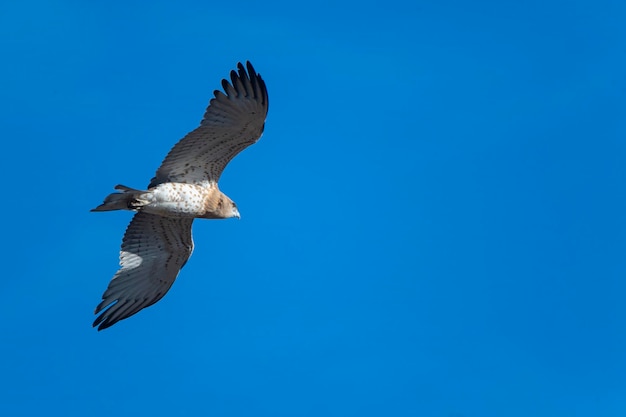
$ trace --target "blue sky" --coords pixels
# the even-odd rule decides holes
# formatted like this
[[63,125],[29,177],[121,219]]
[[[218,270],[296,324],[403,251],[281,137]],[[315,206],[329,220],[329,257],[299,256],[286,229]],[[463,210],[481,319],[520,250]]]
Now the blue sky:
[[[626,152],[626,6],[622,1],[392,2],[149,2],[122,5],[114,2],[42,1],[4,2],[0,7],[3,151],[0,155],[8,194],[3,199],[5,250],[1,289],[0,403],[6,416],[210,415],[217,416],[428,416],[436,417],[617,416],[626,415],[626,191],[624,187]],[[194,223],[195,252],[168,295],[159,303],[101,333],[92,329],[93,310],[117,267],[118,249],[131,213],[89,213],[117,183],[144,188],[172,144],[197,125],[211,96],[238,61],[250,60],[268,83],[270,110],[263,139],[237,157],[224,172],[220,188],[237,202],[243,219]]]

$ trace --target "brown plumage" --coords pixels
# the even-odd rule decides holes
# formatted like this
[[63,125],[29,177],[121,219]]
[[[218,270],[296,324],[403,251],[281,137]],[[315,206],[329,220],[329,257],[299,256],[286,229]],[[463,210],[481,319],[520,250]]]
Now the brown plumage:
[[218,189],[218,180],[229,161],[241,151],[258,140],[262,134],[268,109],[268,96],[264,81],[248,61],[246,68],[239,62],[237,71],[230,71],[231,82],[221,81],[225,92],[215,91],[199,127],[188,134],[175,145],[165,158],[145,191],[119,185],[114,188],[120,192],[109,194],[102,204],[91,211],[131,210],[136,212],[124,235],[120,255],[120,267],[104,293],[102,302],[96,307],[95,314],[101,313],[93,325],[102,330],[156,302],[164,296],[191,255],[193,248],[191,229],[194,218],[217,219],[240,217],[235,203]]

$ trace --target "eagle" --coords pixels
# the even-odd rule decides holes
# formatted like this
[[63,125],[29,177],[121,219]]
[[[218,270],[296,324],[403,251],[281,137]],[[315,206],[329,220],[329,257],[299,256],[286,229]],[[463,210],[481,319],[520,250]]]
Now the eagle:
[[110,282],[95,310],[96,318],[92,326],[103,330],[159,301],[168,291],[193,252],[192,225],[195,218],[208,219],[240,218],[236,204],[218,188],[218,181],[227,164],[242,150],[258,141],[263,132],[269,104],[267,89],[264,81],[248,61],[245,67],[239,62],[236,70],[230,71],[230,81],[222,80],[223,91],[216,90],[198,127],[180,140],[170,151],[145,190],[119,185],[113,187],[118,191],[107,196],[102,204],[90,211],[130,210],[136,213],[127,228],[122,241],[120,255],[120,268]]

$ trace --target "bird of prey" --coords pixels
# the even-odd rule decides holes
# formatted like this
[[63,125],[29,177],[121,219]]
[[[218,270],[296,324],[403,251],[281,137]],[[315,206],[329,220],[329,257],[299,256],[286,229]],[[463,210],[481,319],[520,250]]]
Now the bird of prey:
[[95,310],[95,314],[101,313],[92,324],[101,331],[155,303],[165,295],[192,253],[193,247],[191,228],[194,218],[217,219],[240,217],[237,207],[233,201],[218,189],[218,180],[229,161],[245,148],[255,143],[263,133],[268,107],[268,95],[265,82],[248,61],[245,68],[240,62],[230,74],[230,83],[225,79],[221,81],[224,92],[216,90],[207,108],[199,127],[189,133],[170,150],[145,191],[119,185],[114,188],[120,192],[109,194],[102,204],[91,211],[130,210],[136,212],[123,237],[120,254],[120,268],[114,276]]

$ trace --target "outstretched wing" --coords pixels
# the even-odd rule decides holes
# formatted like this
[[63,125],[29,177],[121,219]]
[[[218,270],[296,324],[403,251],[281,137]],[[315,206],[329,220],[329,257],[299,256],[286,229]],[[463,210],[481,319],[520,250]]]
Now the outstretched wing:
[[231,71],[231,84],[226,80],[221,80],[225,94],[220,91],[215,91],[199,127],[188,134],[175,145],[168,154],[148,187],[153,187],[161,183],[168,182],[200,183],[208,181],[217,183],[227,163],[241,151],[257,141],[262,134],[268,109],[268,95],[264,81],[255,71],[251,64],[247,62],[247,71],[241,63],[237,64],[238,72]]
[[139,212],[134,216],[125,233],[121,247],[120,258],[121,269],[114,276],[103,295],[103,301],[95,308],[95,314],[102,313],[93,323],[94,327],[99,325],[98,330],[104,329],[123,319],[130,317],[142,309],[155,303],[167,293],[180,271],[191,255],[193,248],[191,230],[193,219],[181,218],[168,218],[143,212]]

